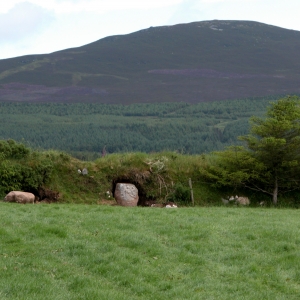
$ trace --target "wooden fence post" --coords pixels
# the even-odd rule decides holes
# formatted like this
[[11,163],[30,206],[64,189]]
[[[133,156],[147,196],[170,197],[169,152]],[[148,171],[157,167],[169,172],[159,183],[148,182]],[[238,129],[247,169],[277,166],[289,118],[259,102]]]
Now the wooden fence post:
[[192,184],[191,178],[189,178],[189,184],[191,196],[192,203],[193,207],[195,205],[194,202],[194,197],[193,193]]

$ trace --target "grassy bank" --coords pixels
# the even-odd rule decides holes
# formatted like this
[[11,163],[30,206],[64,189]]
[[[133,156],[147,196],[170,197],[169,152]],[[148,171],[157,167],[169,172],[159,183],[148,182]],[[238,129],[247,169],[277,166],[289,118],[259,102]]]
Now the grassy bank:
[[[108,200],[106,191],[113,193],[116,183],[121,182],[126,182],[135,184],[139,191],[140,202],[143,203],[147,200],[155,200],[158,202],[165,202],[169,199],[173,200],[180,205],[191,206],[189,183],[188,182],[190,177],[192,181],[195,205],[207,206],[208,205],[222,205],[221,196],[240,192],[234,189],[228,190],[216,189],[209,184],[201,174],[201,170],[207,163],[203,155],[185,155],[174,152],[162,152],[149,154],[136,152],[132,153],[109,154],[94,161],[81,161],[61,152],[53,151],[46,151],[41,154],[53,162],[53,171],[48,186],[53,190],[59,191],[60,195],[59,202],[70,203],[77,203],[96,204],[103,200]],[[187,192],[187,197],[174,197],[178,190],[186,194]],[[86,176],[78,173],[78,169],[82,169],[85,168],[89,171]],[[255,199],[256,194],[251,192],[251,197],[253,194],[254,205],[258,205]],[[263,196],[259,195],[257,199],[261,200]]]
[[0,299],[170,299],[298,299],[300,292],[300,257],[299,218],[297,210],[252,208],[229,208],[219,207],[169,209],[147,208],[125,208],[113,206],[60,204],[46,205],[21,205],[1,203],[0,217],[2,225],[0,231]]
[[[268,207],[271,203],[271,197],[260,192],[234,187],[224,187],[216,186],[216,182],[207,179],[205,171],[215,158],[209,154],[195,155],[186,155],[175,152],[141,153],[140,152],[109,154],[94,161],[83,161],[75,158],[65,153],[53,150],[43,151],[35,151],[13,141],[9,140],[0,142],[0,159],[0,196],[2,200],[6,194],[12,190],[21,190],[33,193],[42,200],[57,200],[49,196],[59,194],[59,203],[98,204],[106,200],[112,200],[115,187],[118,182],[124,182],[135,184],[139,191],[139,205],[143,205],[146,201],[153,200],[159,203],[164,203],[171,200],[182,206],[191,206],[189,179],[192,181],[195,206],[215,206],[223,205],[221,199],[233,195],[239,195],[248,196],[251,201],[251,206],[257,207],[262,200]],[[281,194],[279,200],[279,206],[288,207],[299,207],[299,192],[295,191],[290,193]],[[87,169],[87,175],[77,171]]]

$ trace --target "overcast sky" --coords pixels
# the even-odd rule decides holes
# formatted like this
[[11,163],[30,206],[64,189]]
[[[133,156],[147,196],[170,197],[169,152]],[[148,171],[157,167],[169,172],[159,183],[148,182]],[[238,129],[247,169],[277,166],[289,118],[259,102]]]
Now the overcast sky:
[[257,21],[286,28],[300,31],[299,13],[300,9],[300,0],[161,0],[26,0],[0,0],[0,59],[31,54],[51,53],[55,51],[84,45],[110,35],[125,34],[153,26],[169,25],[217,19],[222,20],[248,20]]

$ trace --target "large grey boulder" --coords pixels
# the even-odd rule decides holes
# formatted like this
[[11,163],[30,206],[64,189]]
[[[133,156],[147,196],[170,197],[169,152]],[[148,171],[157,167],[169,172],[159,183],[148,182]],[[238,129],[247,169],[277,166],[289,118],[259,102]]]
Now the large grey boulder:
[[116,186],[114,194],[114,196],[118,204],[118,205],[125,206],[137,206],[137,205],[139,198],[138,194],[138,190],[134,184],[126,183],[117,183]]
[[28,203],[32,203],[34,204],[35,199],[35,195],[31,193],[19,191],[12,191],[6,195],[4,199],[4,201],[11,202],[21,203],[24,204]]

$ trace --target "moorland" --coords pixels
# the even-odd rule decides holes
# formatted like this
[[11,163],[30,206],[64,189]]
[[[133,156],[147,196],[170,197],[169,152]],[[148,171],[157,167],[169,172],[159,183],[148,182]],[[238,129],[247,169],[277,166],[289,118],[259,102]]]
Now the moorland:
[[176,102],[194,103],[276,95],[296,94],[300,92],[299,84],[300,74],[299,50],[300,46],[300,32],[251,21],[228,21],[215,20],[171,26],[153,27],[126,35],[110,36],[81,47],[40,55],[32,55],[0,60],[0,101],[53,102],[85,102],[117,104]]

